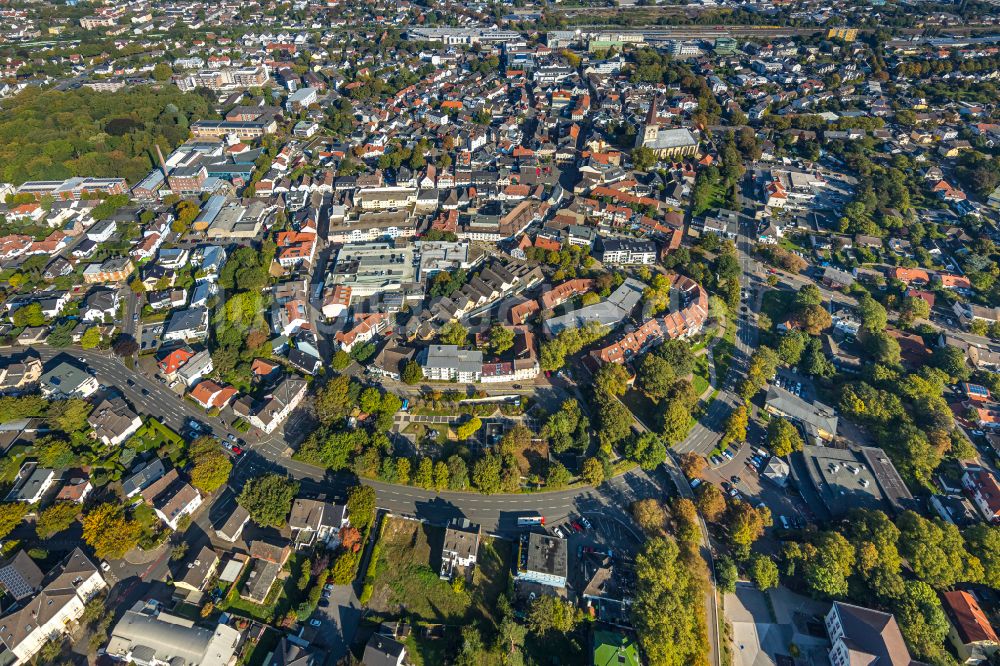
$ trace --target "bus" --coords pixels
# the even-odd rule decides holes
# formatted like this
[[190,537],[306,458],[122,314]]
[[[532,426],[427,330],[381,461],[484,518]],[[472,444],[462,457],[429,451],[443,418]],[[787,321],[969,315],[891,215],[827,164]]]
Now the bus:
[[526,526],[545,525],[545,521],[544,517],[540,516],[522,516],[517,518],[517,526]]

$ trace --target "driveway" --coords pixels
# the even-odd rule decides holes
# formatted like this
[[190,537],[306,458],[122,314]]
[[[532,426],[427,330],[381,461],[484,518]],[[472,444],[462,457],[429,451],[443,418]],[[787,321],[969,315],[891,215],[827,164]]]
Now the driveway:
[[347,654],[355,635],[362,616],[362,609],[353,587],[349,585],[335,585],[330,593],[329,604],[326,608],[319,607],[313,617],[322,621],[322,626],[317,629],[316,642],[328,648],[330,652],[329,663],[336,663]]

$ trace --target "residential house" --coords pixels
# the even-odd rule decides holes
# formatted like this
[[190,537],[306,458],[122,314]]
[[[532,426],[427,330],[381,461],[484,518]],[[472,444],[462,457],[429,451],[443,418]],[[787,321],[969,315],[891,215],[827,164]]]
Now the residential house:
[[240,537],[246,524],[249,520],[249,512],[237,503],[233,502],[233,508],[225,518],[215,529],[216,534],[219,538],[234,544]]
[[308,384],[304,381],[295,377],[286,377],[269,396],[264,399],[259,409],[248,415],[248,421],[254,426],[269,434],[275,430],[291,413],[299,404],[305,395]]
[[838,418],[834,409],[819,402],[810,402],[778,386],[771,386],[768,391],[765,403],[765,410],[772,415],[786,418],[801,424],[810,438],[814,440],[831,440],[835,437],[837,432]]
[[204,590],[218,569],[219,558],[216,552],[208,546],[204,546],[197,552],[188,554],[186,561],[182,563],[180,569],[173,577],[173,583],[174,587],[193,593],[196,597]]
[[476,566],[481,530],[479,525],[472,523],[466,518],[452,520],[446,529],[442,551],[440,571],[440,579],[451,579],[459,567],[465,568]]
[[103,400],[90,414],[87,419],[93,430],[93,435],[107,446],[117,446],[123,443],[142,426],[142,419],[134,412],[130,408],[122,397],[118,396],[113,398]]
[[160,458],[154,458],[147,463],[144,463],[133,469],[122,481],[122,488],[126,498],[130,498],[139,493],[166,474],[166,470]]
[[25,602],[13,606],[0,617],[0,640],[13,655],[15,664],[27,663],[46,643],[63,635],[83,616],[85,604],[107,586],[98,569],[80,549],[76,548],[58,565],[46,574],[38,593]]
[[987,521],[993,523],[1000,523],[1000,481],[994,473],[987,469],[979,466],[970,466],[963,469],[962,480],[962,485],[972,500],[974,504]]
[[162,338],[163,342],[178,341],[202,341],[208,336],[208,310],[203,307],[192,307],[186,309],[174,311],[164,328]]
[[331,548],[339,544],[339,533],[341,529],[349,525],[346,505],[311,499],[297,498],[293,503],[288,523],[293,535],[293,541],[296,548],[310,546],[319,541],[324,543]]
[[54,399],[87,398],[98,390],[99,384],[96,378],[85,371],[65,361],[61,361],[42,375],[39,380],[43,396]]
[[216,409],[221,410],[231,402],[237,393],[237,389],[228,385],[221,385],[211,380],[201,380],[201,381],[192,388],[188,394],[193,400],[206,409]]
[[207,350],[203,350],[196,353],[184,364],[176,371],[176,378],[181,381],[187,386],[191,386],[213,371],[214,367],[211,355]]
[[202,505],[202,498],[199,491],[181,479],[176,469],[171,469],[165,475],[153,482],[140,492],[144,501],[152,507],[159,518],[173,530],[177,530],[179,522],[184,516],[190,515]]
[[370,638],[365,648],[362,661],[367,666],[404,666],[407,662],[407,652],[404,644],[392,637],[376,631]]
[[980,664],[985,663],[1000,650],[1000,639],[976,598],[969,592],[961,590],[941,592],[941,601],[949,621],[949,638],[962,664]]
[[120,299],[120,290],[97,288],[88,293],[80,310],[80,315],[83,321],[100,323],[115,318],[118,311]]
[[255,540],[249,544],[250,557],[253,563],[253,567],[240,592],[240,597],[253,603],[262,604],[266,599],[270,590],[281,571],[291,552],[291,548],[287,545],[280,546],[260,540]]
[[832,645],[829,655],[831,666],[853,666],[863,664],[883,664],[895,666],[909,666],[915,663],[911,657],[898,625],[893,615],[858,606],[835,601],[825,619],[826,629]]

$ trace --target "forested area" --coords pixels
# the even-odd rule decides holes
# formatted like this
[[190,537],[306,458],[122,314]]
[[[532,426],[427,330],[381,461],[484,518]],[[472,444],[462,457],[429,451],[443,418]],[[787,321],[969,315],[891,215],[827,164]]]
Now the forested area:
[[106,177],[122,177],[134,184],[147,174],[154,162],[153,145],[159,143],[166,153],[187,138],[191,122],[212,116],[209,99],[197,93],[182,93],[174,86],[136,86],[116,93],[95,92],[85,88],[65,92],[30,88],[4,102],[0,114],[0,181],[19,184],[29,180],[57,180],[75,176]]

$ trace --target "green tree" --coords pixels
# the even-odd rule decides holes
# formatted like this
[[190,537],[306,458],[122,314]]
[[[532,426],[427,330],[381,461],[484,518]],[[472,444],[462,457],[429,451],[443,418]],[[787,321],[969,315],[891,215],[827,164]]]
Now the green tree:
[[501,479],[502,461],[500,457],[491,453],[488,453],[474,463],[472,474],[472,483],[479,491],[485,494],[493,494],[499,492],[501,483]]
[[723,438],[723,442],[741,442],[746,440],[746,433],[749,417],[747,406],[744,404],[740,404],[731,412],[725,424]]
[[754,584],[762,591],[778,587],[779,582],[779,574],[777,565],[772,559],[759,553],[756,553],[751,556],[748,568],[749,575]]
[[40,303],[35,302],[20,307],[12,314],[12,320],[15,327],[33,327],[42,326],[45,322],[45,320]]
[[737,582],[739,578],[739,572],[735,563],[732,559],[727,556],[722,556],[716,563],[716,581],[720,591],[727,594],[735,592]]
[[334,355],[331,362],[332,367],[337,371],[341,371],[347,368],[350,364],[352,359],[348,353],[342,350],[338,350]]
[[448,465],[443,461],[440,460],[434,463],[434,489],[439,492],[448,488],[450,480],[450,473]]
[[906,581],[902,595],[893,601],[891,609],[896,618],[904,638],[916,657],[934,664],[953,664],[954,660],[943,647],[949,631],[949,623],[937,594],[930,586],[921,581]]
[[99,346],[102,340],[101,332],[95,325],[86,330],[81,338],[81,347],[86,350],[95,348]]
[[909,562],[915,577],[937,589],[949,588],[960,582],[980,582],[984,576],[983,566],[978,559],[966,551],[964,539],[956,526],[939,519],[929,520],[912,511],[906,511],[897,519],[896,524],[900,531],[899,552]]
[[655,400],[659,400],[668,396],[676,378],[674,370],[669,361],[655,354],[647,354],[640,363],[637,380],[640,388],[646,395]]
[[353,526],[361,530],[373,524],[375,519],[376,505],[376,493],[373,487],[362,485],[358,485],[351,488],[348,493],[347,508]]
[[935,349],[932,361],[935,366],[947,374],[952,381],[967,381],[971,375],[970,368],[968,367],[966,354],[960,349],[956,347],[948,345],[944,345]]
[[676,444],[683,440],[687,435],[690,429],[691,423],[691,415],[689,409],[681,401],[675,400],[668,403],[667,408],[664,413],[663,429],[662,432],[664,440],[670,445]]
[[571,632],[582,618],[582,612],[570,602],[551,595],[542,594],[530,604],[526,619],[528,630],[537,635],[544,635],[552,631],[564,634]]
[[777,349],[777,353],[780,359],[786,364],[790,366],[794,366],[798,365],[805,350],[807,337],[799,332],[792,330],[781,335]]
[[252,520],[259,525],[266,527],[274,527],[279,528],[285,525],[287,516],[291,508],[292,502],[299,489],[299,483],[276,474],[269,474],[252,478],[247,481],[237,499],[238,503],[247,510]]
[[715,523],[719,521],[725,513],[727,505],[726,502],[726,497],[720,489],[714,483],[704,482],[699,485],[695,492],[696,498],[696,505],[699,511],[707,522]]
[[740,560],[744,560],[748,557],[752,544],[763,535],[764,529],[772,524],[771,513],[767,507],[757,508],[741,500],[735,500],[730,503],[726,521],[729,532],[729,539],[735,556]]
[[91,405],[79,398],[70,399],[56,402],[50,407],[49,418],[51,422],[63,432],[69,434],[82,431],[88,428],[87,418],[92,410]]
[[910,326],[918,319],[927,319],[930,314],[930,306],[924,299],[917,296],[907,296],[899,306],[900,317],[899,318],[900,324],[904,326]]
[[984,570],[983,583],[993,588],[1000,588],[1000,527],[989,525],[978,525],[967,530],[964,534],[969,552],[973,556],[979,559]]
[[666,666],[681,666],[700,663],[709,652],[704,618],[703,589],[699,575],[686,561],[676,543],[668,538],[653,538],[646,542],[636,559],[635,568],[637,581],[635,599],[632,609],[632,620],[648,663]]
[[452,490],[465,490],[469,484],[467,464],[463,458],[457,454],[449,457],[447,463],[449,474],[448,488]]
[[331,380],[317,391],[314,404],[317,416],[322,424],[329,425],[341,420],[348,416],[357,398],[359,386],[351,380],[350,376],[342,375]]
[[564,465],[556,461],[552,461],[549,465],[548,473],[546,479],[546,486],[553,490],[561,489],[567,486],[572,478],[570,473]]
[[633,417],[630,411],[617,400],[606,400],[601,404],[598,412],[599,416],[599,423],[598,436],[603,450],[608,453],[614,445],[624,440],[630,434]]
[[414,385],[423,380],[423,371],[421,366],[415,360],[408,360],[404,366],[401,379],[408,385]]
[[513,329],[508,328],[496,322],[491,328],[489,332],[489,344],[493,353],[499,355],[513,347],[514,339],[514,333]]
[[623,365],[615,363],[605,363],[598,370],[594,377],[593,384],[594,388],[598,393],[599,399],[603,400],[609,397],[612,399],[624,395],[627,389],[630,377],[628,372]]
[[123,507],[112,503],[103,503],[95,507],[85,514],[83,521],[83,539],[94,551],[95,556],[99,559],[118,559],[137,546],[142,532],[142,526],[138,521],[128,518]]
[[806,583],[814,593],[829,597],[842,597],[848,592],[848,579],[852,572],[855,561],[855,550],[839,532],[827,531],[817,534],[812,541],[802,544],[786,545],[785,557],[787,561],[793,563],[796,568],[800,566]]
[[604,467],[600,460],[594,457],[589,457],[583,461],[581,472],[581,477],[588,483],[596,487],[605,481]]
[[456,427],[456,435],[459,440],[467,440],[482,428],[482,422],[480,418],[474,415],[472,418]]
[[651,432],[646,432],[641,434],[634,434],[626,440],[625,449],[625,456],[638,463],[644,470],[653,470],[664,461],[667,453],[666,448],[659,436]]
[[8,502],[4,503],[0,503],[0,539],[4,538],[12,532],[14,528],[18,526],[30,509],[30,505],[24,502]]
[[364,413],[372,414],[379,410],[382,400],[381,393],[378,388],[372,387],[368,387],[361,392],[359,400],[359,407]]
[[423,489],[430,489],[434,487],[433,468],[433,463],[429,457],[421,457],[419,461],[415,477],[414,478],[414,484]]
[[229,457],[214,438],[206,436],[197,439],[190,445],[189,454],[192,465],[190,476],[192,485],[205,493],[210,493],[214,492],[228,481],[232,468],[232,463]]
[[634,168],[638,171],[647,171],[657,163],[657,157],[653,150],[644,146],[633,148],[631,155]]
[[441,343],[447,345],[454,345],[461,346],[465,345],[468,334],[468,330],[458,322],[450,322],[441,328],[439,336]]
[[40,466],[50,468],[64,468],[72,464],[76,457],[70,444],[67,440],[57,437],[48,436],[42,438],[35,443],[34,447],[35,455]]
[[173,73],[171,68],[167,63],[159,62],[154,67],[152,73],[154,80],[164,82],[169,80]]
[[768,426],[768,442],[774,455],[781,457],[787,456],[794,451],[802,450],[803,446],[803,442],[798,430],[791,422],[784,418],[780,417],[776,417],[771,420]]
[[41,539],[46,539],[69,528],[81,513],[81,506],[74,502],[56,502],[38,514],[38,518],[35,525],[36,532]]
[[870,333],[876,333],[884,331],[887,325],[888,317],[886,309],[869,294],[865,293],[858,302],[858,310],[862,325],[865,330]]

